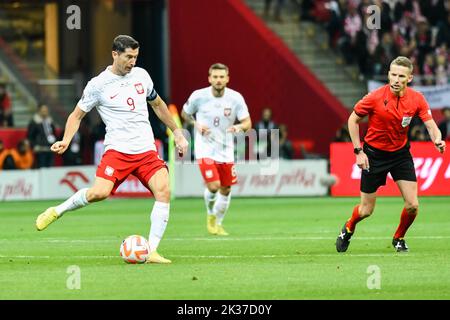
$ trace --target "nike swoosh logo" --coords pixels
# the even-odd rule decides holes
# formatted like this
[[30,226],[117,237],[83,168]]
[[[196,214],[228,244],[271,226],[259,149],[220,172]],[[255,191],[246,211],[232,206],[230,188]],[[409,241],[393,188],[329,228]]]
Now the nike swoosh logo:
[[112,96],[110,96],[110,99],[114,99],[119,93],[116,94]]

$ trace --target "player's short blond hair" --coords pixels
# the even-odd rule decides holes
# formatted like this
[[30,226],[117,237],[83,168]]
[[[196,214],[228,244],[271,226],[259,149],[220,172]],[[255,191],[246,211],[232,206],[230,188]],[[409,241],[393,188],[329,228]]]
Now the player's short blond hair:
[[211,75],[212,71],[215,70],[225,70],[229,75],[229,68],[225,64],[219,63],[214,63],[216,64],[211,65],[208,72],[208,75]]
[[394,59],[391,63],[391,67],[392,65],[396,65],[406,67],[409,69],[410,73],[414,72],[413,71],[413,65],[410,59],[404,56],[398,56],[398,57]]

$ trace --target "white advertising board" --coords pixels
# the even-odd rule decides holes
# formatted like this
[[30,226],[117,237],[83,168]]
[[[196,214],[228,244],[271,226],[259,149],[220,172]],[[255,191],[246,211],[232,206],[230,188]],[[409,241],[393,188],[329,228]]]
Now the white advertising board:
[[[239,183],[232,188],[233,196],[321,196],[327,194],[328,188],[320,183],[320,179],[328,175],[328,160],[307,160],[281,161],[272,161],[269,167],[260,162],[237,163],[236,168]],[[96,166],[79,166],[75,167],[65,167],[45,168],[37,170],[22,170],[0,171],[0,201],[19,200],[25,200],[66,199],[79,189],[92,186],[95,178]],[[204,183],[197,164],[187,163],[177,163],[175,167],[175,197],[203,197]],[[149,191],[142,186],[137,178],[131,177],[119,187],[116,193],[117,197],[150,197]]]

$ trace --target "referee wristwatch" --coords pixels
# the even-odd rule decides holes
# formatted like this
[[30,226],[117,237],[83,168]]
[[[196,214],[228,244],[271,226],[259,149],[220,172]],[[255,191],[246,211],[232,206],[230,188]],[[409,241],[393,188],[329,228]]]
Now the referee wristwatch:
[[361,147],[357,147],[359,148],[354,148],[354,154],[357,155],[363,150]]

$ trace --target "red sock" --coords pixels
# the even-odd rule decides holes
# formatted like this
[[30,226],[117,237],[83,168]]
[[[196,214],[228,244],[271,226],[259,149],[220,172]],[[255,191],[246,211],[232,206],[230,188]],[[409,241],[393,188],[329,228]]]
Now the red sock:
[[359,205],[356,205],[353,210],[353,212],[351,218],[346,222],[346,226],[347,228],[350,232],[354,232],[355,227],[357,223],[363,219],[359,214]]
[[415,214],[408,214],[408,213],[405,208],[404,208],[401,215],[400,222],[400,223],[395,233],[394,238],[403,238],[411,224],[412,224],[417,215],[417,210]]

